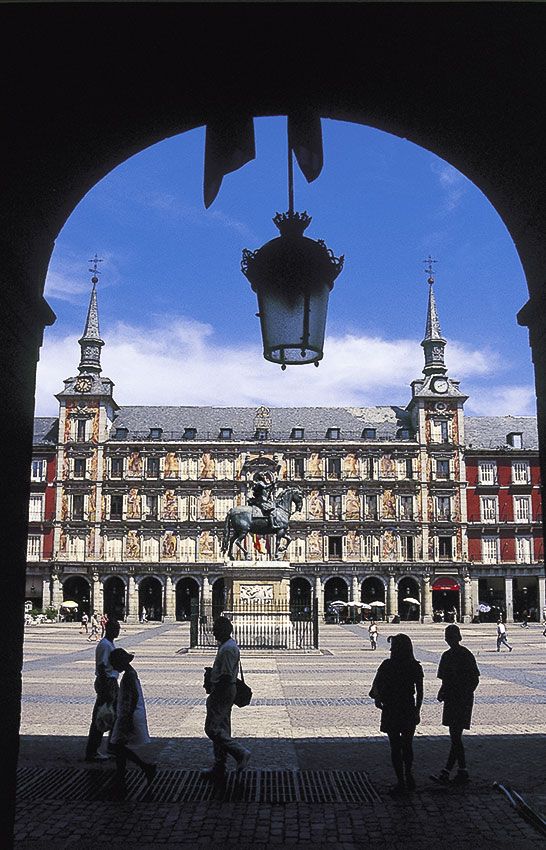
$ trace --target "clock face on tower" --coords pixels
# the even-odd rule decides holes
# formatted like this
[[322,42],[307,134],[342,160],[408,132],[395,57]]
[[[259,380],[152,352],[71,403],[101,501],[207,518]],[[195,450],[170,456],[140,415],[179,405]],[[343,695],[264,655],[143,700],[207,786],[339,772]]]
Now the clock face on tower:
[[448,388],[448,381],[444,378],[436,378],[432,383],[432,388],[434,392],[443,393],[447,392]]
[[76,391],[81,392],[87,392],[91,390],[92,384],[92,379],[86,376],[82,376],[77,379],[75,383],[75,387]]

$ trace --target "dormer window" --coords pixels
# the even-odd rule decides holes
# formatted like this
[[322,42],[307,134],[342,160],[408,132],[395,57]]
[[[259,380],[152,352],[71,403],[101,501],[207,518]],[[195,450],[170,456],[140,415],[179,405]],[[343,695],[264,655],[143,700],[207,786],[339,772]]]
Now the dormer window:
[[512,432],[507,435],[507,444],[514,448],[519,449],[523,448],[523,436],[522,432]]
[[268,433],[269,435],[268,429],[264,428],[257,428],[255,434],[255,439],[259,441],[264,441],[268,439]]
[[228,440],[232,438],[233,428],[224,427],[220,429],[219,438],[222,440]]
[[400,428],[397,433],[398,439],[405,440],[409,440],[410,438],[410,430],[406,428]]
[[152,440],[160,440],[162,436],[163,430],[161,427],[151,427],[150,429],[149,438]]
[[128,435],[128,428],[124,427],[117,427],[115,431],[114,438],[117,439],[127,439]]
[[183,439],[195,439],[197,434],[197,429],[194,427],[186,427],[184,430],[183,435]]
[[291,439],[299,440],[303,440],[304,438],[304,428],[300,427],[293,427],[291,433]]
[[362,438],[365,440],[375,440],[376,438],[376,429],[374,428],[364,428],[362,434]]
[[340,439],[340,428],[336,427],[330,427],[332,428],[328,428],[326,434],[326,438],[330,440],[336,440]]

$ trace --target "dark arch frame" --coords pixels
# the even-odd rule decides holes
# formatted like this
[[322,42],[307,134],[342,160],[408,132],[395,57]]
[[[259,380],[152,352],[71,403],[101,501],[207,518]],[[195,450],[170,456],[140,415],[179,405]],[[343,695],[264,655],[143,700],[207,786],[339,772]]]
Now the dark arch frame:
[[[0,55],[4,83],[0,96],[2,115],[6,117],[0,199],[2,253],[0,303],[3,320],[0,371],[4,408],[15,412],[3,421],[4,444],[11,447],[5,456],[2,483],[4,569],[0,577],[3,598],[14,600],[6,612],[0,686],[5,697],[5,721],[1,728],[6,814],[1,827],[5,847],[12,841],[20,713],[25,557],[36,362],[44,326],[55,318],[42,297],[45,275],[57,234],[80,199],[106,173],[133,154],[162,139],[237,112],[249,115],[286,114],[310,105],[322,115],[367,124],[408,139],[438,154],[472,180],[491,201],[513,238],[526,275],[531,301],[519,314],[520,323],[529,325],[535,368],[542,480],[546,482],[546,296],[546,201],[541,108],[546,79],[543,39],[545,12],[543,4],[313,4],[314,34],[308,37],[308,5],[253,4],[102,4],[100,49],[82,47],[82,38],[94,38],[97,11],[93,4],[44,4],[5,4],[2,11],[6,49]],[[335,61],[337,44],[343,61]]]

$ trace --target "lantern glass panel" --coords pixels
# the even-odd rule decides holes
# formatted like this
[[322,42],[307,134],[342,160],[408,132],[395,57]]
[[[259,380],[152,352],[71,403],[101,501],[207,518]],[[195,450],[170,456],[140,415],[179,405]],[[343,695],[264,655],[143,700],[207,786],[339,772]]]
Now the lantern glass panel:
[[299,293],[288,300],[280,296],[278,290],[262,288],[258,291],[258,299],[265,358],[279,364],[293,365],[311,363],[321,359],[323,355],[324,338],[330,287],[325,284],[317,286],[312,293]]

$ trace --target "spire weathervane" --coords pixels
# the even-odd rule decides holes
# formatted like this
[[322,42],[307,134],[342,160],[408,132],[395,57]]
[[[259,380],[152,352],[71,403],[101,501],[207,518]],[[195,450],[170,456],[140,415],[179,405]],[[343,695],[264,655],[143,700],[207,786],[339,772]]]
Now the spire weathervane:
[[92,287],[88,311],[83,335],[79,341],[81,349],[81,359],[78,368],[80,374],[100,374],[101,370],[100,357],[100,352],[104,342],[100,336],[96,288],[99,273],[98,264],[103,261],[95,253],[95,257],[88,262],[93,266],[89,270],[93,275],[91,279]]
[[97,254],[95,254],[94,258],[88,261],[88,262],[94,266],[88,270],[93,273],[93,277],[92,282],[97,284],[98,278],[97,276],[101,273],[98,268],[98,263],[104,262],[102,258],[99,258]]
[[425,271],[428,275],[428,282],[431,286],[435,282],[433,265],[438,261],[432,258],[430,254],[427,259],[423,261],[425,267]]
[[436,373],[444,374],[447,370],[444,360],[444,349],[447,341],[442,336],[434,291],[435,278],[433,264],[438,262],[429,255],[427,259],[423,261],[425,265],[425,271],[428,276],[429,292],[425,336],[421,344],[425,353],[425,365],[423,371],[426,376]]

